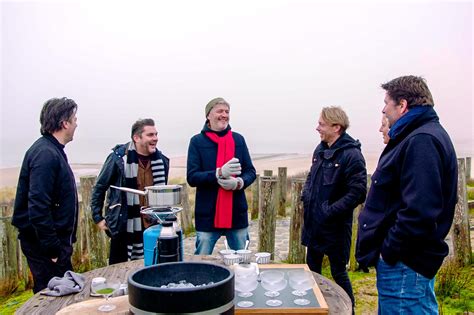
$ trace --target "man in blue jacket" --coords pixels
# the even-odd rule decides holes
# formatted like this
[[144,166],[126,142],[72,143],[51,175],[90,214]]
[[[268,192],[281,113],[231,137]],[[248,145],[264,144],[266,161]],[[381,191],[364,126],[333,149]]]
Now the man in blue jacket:
[[403,76],[383,84],[382,87],[386,92],[383,111],[389,122],[390,129],[389,134],[390,139],[381,156],[377,167],[372,177],[372,183],[365,206],[359,217],[359,230],[356,256],[361,266],[376,266],[379,314],[438,314],[438,309],[434,289],[434,278],[448,252],[448,246],[444,240],[450,229],[457,200],[457,161],[454,148],[448,135],[439,122],[439,118],[433,108],[434,104],[431,93],[424,79],[416,76]]
[[256,172],[251,160],[247,146],[243,136],[231,130],[229,123],[230,113],[230,105],[222,98],[215,98],[209,102],[205,108],[206,121],[201,132],[191,138],[188,150],[187,169],[187,180],[190,186],[196,187],[195,214],[195,226],[197,231],[195,255],[211,255],[215,244],[220,237],[225,235],[231,248],[235,250],[243,249],[248,238],[248,208],[244,190],[256,179]]
[[[157,149],[158,137],[154,121],[149,119],[138,119],[131,127],[131,141],[125,144],[116,145],[105,161],[92,192],[91,203],[92,218],[99,228],[107,233],[111,238],[109,265],[130,260],[142,259],[144,255],[143,242],[143,228],[140,213],[141,206],[147,206],[144,196],[109,188],[111,185],[141,190],[148,186],[163,185],[168,182],[169,159]],[[105,215],[102,211],[107,190],[109,190]]]
[[316,148],[313,155],[312,165],[305,184],[302,195],[304,206],[304,224],[302,234],[302,244],[307,247],[307,264],[312,271],[321,273],[322,263],[324,255],[328,256],[332,275],[335,281],[347,292],[354,306],[354,297],[346,266],[349,260],[351,242],[353,210],[365,200],[367,180],[365,161],[360,149],[360,143],[345,132],[349,126],[349,120],[345,112],[339,107],[326,107],[322,109],[316,130],[320,133],[321,142]]
[[76,236],[78,213],[78,201],[75,180],[64,150],[65,145],[72,141],[77,125],[76,111],[78,106],[73,100],[63,97],[50,99],[44,104],[40,115],[41,131],[42,136],[32,145],[26,153],[21,167],[15,201],[12,224],[18,228],[21,248],[26,258],[33,277],[34,284],[33,291],[35,293],[47,287],[49,280],[55,276],[62,277],[66,271],[72,270],[71,257]]

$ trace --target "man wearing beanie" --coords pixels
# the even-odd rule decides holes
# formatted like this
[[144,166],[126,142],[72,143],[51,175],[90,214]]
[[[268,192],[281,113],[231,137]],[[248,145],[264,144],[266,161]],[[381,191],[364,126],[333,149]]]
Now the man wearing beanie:
[[232,132],[229,124],[230,114],[230,105],[222,98],[215,98],[208,103],[205,108],[206,121],[201,132],[191,138],[188,150],[187,169],[187,180],[190,186],[196,187],[195,214],[195,225],[197,233],[195,255],[211,255],[215,244],[221,236],[226,236],[229,245],[233,250],[243,249],[248,236],[248,208],[244,190],[256,179],[256,172],[251,160],[244,137],[236,132]]

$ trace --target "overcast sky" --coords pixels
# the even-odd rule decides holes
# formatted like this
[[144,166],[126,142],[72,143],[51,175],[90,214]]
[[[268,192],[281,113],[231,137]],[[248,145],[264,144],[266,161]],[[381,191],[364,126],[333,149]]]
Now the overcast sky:
[[379,85],[398,76],[411,74],[426,77],[441,121],[450,134],[460,156],[473,155],[473,123],[472,2],[396,2],[381,4],[375,2],[263,1],[201,1],[99,1],[59,2],[47,1],[21,2],[1,1],[1,90],[0,167],[20,165],[25,151],[39,135],[39,113],[42,105],[48,98],[66,96],[78,102],[78,127],[74,141],[66,146],[70,162],[102,162],[114,144],[128,142],[131,124],[138,118],[154,118],[159,132],[159,148],[169,155],[186,155],[190,137],[200,131],[204,122],[204,107],[210,99],[222,95],[231,105],[231,127],[246,138],[251,154],[284,152],[311,153],[320,140],[314,129],[322,106],[339,105],[346,110],[352,123],[348,133],[362,142],[364,153],[381,151],[383,147],[379,129],[384,92]]

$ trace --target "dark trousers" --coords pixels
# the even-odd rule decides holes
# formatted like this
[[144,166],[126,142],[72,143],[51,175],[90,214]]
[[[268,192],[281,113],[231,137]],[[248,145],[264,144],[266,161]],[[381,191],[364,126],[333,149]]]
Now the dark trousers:
[[50,279],[56,276],[63,277],[65,272],[72,269],[71,259],[73,248],[67,244],[62,244],[57,262],[55,263],[48,257],[44,256],[41,252],[39,242],[35,240],[29,240],[21,239],[20,244],[23,254],[26,256],[28,264],[32,274],[34,283],[33,292],[36,293],[46,288]]
[[[331,274],[333,278],[338,285],[343,288],[350,298],[352,302],[354,309],[355,302],[351,283],[346,269],[347,259],[345,259],[341,253],[326,253],[329,259],[330,264]],[[323,258],[325,254],[322,252],[315,250],[308,246],[307,251],[307,263],[310,269],[311,270],[320,274],[321,275]]]
[[111,239],[110,247],[109,264],[110,265],[114,264],[128,261],[127,240],[127,236],[128,238],[127,232],[121,232],[117,234],[117,236]]

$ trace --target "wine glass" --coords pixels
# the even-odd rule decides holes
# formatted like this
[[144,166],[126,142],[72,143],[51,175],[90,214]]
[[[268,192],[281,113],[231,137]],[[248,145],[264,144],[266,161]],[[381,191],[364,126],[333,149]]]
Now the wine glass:
[[273,282],[268,282],[263,280],[262,278],[261,283],[261,284],[264,289],[268,290],[265,294],[266,296],[271,297],[274,299],[271,299],[266,301],[266,305],[276,307],[282,305],[282,301],[274,298],[275,297],[280,295],[279,291],[283,290],[287,285],[288,281],[286,279],[282,278],[280,280]]
[[109,297],[120,287],[120,282],[116,281],[107,280],[103,282],[95,283],[93,282],[91,285],[91,291],[95,294],[103,296],[106,300],[106,304],[99,306],[98,311],[105,312],[109,312],[115,309],[117,305],[111,304],[107,304],[108,302]]
[[[236,277],[235,280],[235,290],[239,292],[238,296],[240,297],[247,298],[253,296],[252,290],[253,291],[258,287],[257,274],[249,276],[241,277]],[[255,304],[251,301],[245,300],[237,303],[238,306],[243,308],[252,306]]]
[[[276,270],[265,270],[260,273],[260,277],[262,284],[266,281],[267,287],[272,287],[272,284],[276,284],[282,282],[280,281],[284,279],[284,272]],[[279,290],[277,290],[267,289],[270,290],[264,293],[268,297],[275,297],[279,295]],[[280,287],[277,284],[276,287]],[[265,289],[267,288],[262,285]]]
[[[291,288],[296,289],[291,294],[301,297],[307,294],[306,291],[312,288],[314,284],[314,280],[311,272],[303,270],[294,270],[288,272],[289,280],[289,284]],[[310,304],[310,300],[303,298],[294,299],[294,303],[298,305],[306,305]]]

